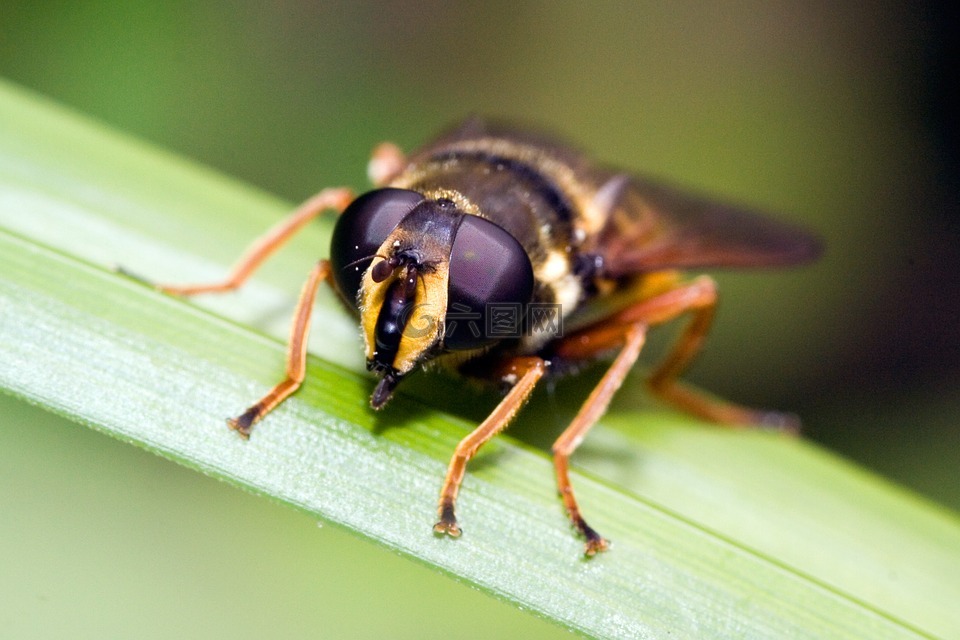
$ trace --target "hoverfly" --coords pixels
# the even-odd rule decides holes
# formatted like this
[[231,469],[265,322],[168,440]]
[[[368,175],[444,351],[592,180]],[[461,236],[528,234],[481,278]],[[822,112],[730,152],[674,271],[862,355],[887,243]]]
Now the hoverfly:
[[247,438],[253,425],[295,391],[304,380],[307,338],[315,294],[321,282],[328,282],[359,319],[368,369],[380,377],[370,399],[373,409],[383,409],[401,381],[421,365],[439,364],[465,375],[503,383],[510,389],[488,417],[455,448],[440,494],[436,534],[461,535],[454,504],[469,461],[481,446],[506,427],[544,376],[610,355],[613,362],[552,448],[558,489],[571,522],[584,539],[587,556],[607,549],[609,543],[583,519],[568,474],[568,459],[607,406],[638,357],[649,328],[687,314],[692,318],[668,355],[648,379],[653,393],[685,410],[718,423],[791,427],[791,418],[778,413],[754,410],[705,397],[678,382],[678,377],[699,350],[713,318],[717,297],[715,282],[707,276],[685,279],[680,270],[711,267],[752,267],[800,264],[816,258],[820,251],[819,240],[802,229],[749,212],[691,196],[661,184],[597,166],[579,152],[531,134],[471,119],[408,156],[388,142],[376,148],[367,170],[375,189],[356,198],[347,188],[326,189],[307,201],[247,249],[224,281],[194,286],[154,285],[169,294],[188,295],[232,290],[242,285],[264,260],[309,221],[330,209],[339,212],[328,259],[318,261],[303,287],[292,320],[285,378],[229,425]]

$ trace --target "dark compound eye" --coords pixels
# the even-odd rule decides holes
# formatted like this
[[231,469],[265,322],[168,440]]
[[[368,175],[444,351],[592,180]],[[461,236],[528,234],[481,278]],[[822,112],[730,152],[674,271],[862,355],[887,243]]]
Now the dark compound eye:
[[449,262],[449,291],[446,333],[444,343],[447,349],[458,350],[477,348],[507,337],[519,337],[526,308],[532,296],[534,282],[533,271],[528,255],[520,243],[504,229],[485,219],[467,214],[459,226],[453,244]]
[[357,198],[341,213],[334,229],[331,242],[330,260],[337,287],[343,296],[355,305],[363,275],[380,246],[405,215],[424,199],[422,195],[412,190],[385,188],[369,192]]

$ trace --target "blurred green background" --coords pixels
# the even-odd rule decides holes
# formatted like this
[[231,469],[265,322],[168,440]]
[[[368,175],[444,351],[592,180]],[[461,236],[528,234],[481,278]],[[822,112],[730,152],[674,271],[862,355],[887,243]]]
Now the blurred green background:
[[[807,436],[949,506],[960,509],[960,285],[960,221],[955,14],[937,3],[728,2],[723,4],[616,2],[270,2],[8,2],[0,4],[0,74],[112,125],[297,202],[324,186],[346,184],[362,189],[368,150],[384,139],[409,149],[470,112],[501,116],[554,130],[606,161],[776,212],[819,230],[828,243],[828,255],[814,267],[780,272],[720,273],[721,309],[707,351],[687,378],[730,399],[798,412],[804,419]],[[547,625],[327,527],[318,535],[303,516],[248,496],[4,398],[0,431],[0,594],[0,627],[88,632],[91,637],[127,634],[256,637],[261,635],[496,637],[515,624],[516,633],[560,633]],[[202,559],[209,573],[178,574],[183,557]]]

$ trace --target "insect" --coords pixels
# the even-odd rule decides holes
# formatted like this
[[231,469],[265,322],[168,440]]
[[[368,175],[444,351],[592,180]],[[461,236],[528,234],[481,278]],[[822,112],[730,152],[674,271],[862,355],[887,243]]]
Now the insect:
[[691,196],[661,184],[600,167],[579,152],[532,134],[471,119],[408,156],[388,142],[376,148],[367,171],[376,189],[355,198],[348,188],[328,188],[310,199],[252,245],[222,282],[192,286],[154,285],[169,294],[186,295],[227,291],[241,286],[262,262],[303,226],[327,210],[339,212],[328,259],[318,261],[303,287],[292,320],[285,378],[229,424],[246,438],[255,424],[295,391],[304,379],[307,338],[315,295],[320,284],[327,281],[359,319],[368,369],[379,378],[369,401],[374,409],[383,409],[401,381],[422,365],[437,363],[465,375],[502,383],[509,389],[487,418],[457,445],[441,488],[435,533],[461,536],[454,506],[468,463],[481,446],[506,427],[544,376],[609,356],[611,365],[552,447],[558,489],[570,521],[584,539],[587,556],[608,549],[608,541],[585,522],[567,472],[570,457],[605,409],[638,357],[649,328],[688,314],[691,318],[673,348],[648,380],[653,394],[685,410],[718,423],[791,427],[790,417],[713,400],[678,382],[678,377],[701,347],[714,315],[717,293],[714,281],[705,276],[686,278],[682,271],[710,267],[754,267],[800,264],[816,258],[820,251],[819,241],[805,230],[752,213]]

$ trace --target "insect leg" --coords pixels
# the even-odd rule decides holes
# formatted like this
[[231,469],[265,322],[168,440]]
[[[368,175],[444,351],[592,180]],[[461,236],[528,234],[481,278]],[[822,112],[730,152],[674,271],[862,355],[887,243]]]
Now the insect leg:
[[245,438],[248,438],[253,424],[277,406],[291,394],[299,388],[304,378],[307,349],[307,341],[314,301],[320,283],[325,280],[329,281],[331,270],[328,260],[320,260],[311,272],[301,291],[293,316],[287,355],[286,377],[276,385],[260,400],[238,417],[228,420],[228,424]]
[[155,288],[174,295],[190,295],[229,291],[240,287],[264,261],[310,221],[326,210],[331,209],[341,213],[354,198],[351,190],[344,188],[330,188],[320,192],[305,202],[262,236],[255,240],[236,262],[228,276],[220,282],[185,286],[177,285],[155,284]]
[[618,326],[639,322],[655,325],[670,321],[685,313],[691,313],[692,317],[673,349],[650,377],[648,382],[654,394],[688,412],[718,423],[731,426],[753,425],[786,430],[796,430],[800,424],[794,416],[771,411],[753,409],[715,399],[683,385],[678,378],[700,350],[712,323],[717,301],[716,283],[708,276],[701,276],[687,283],[679,283],[653,296],[643,299],[620,311],[596,326],[569,337],[559,344],[556,351],[559,356],[575,359],[587,357],[616,345],[618,338]]
[[402,170],[406,163],[405,154],[394,144],[387,141],[378,145],[374,150],[368,163],[367,170],[368,177],[373,185],[377,187],[383,187]]
[[653,314],[663,314],[666,320],[689,311],[692,317],[673,349],[651,375],[648,382],[652,391],[661,398],[693,414],[727,426],[759,426],[787,431],[797,431],[800,425],[796,416],[773,411],[754,409],[712,398],[681,383],[679,377],[700,350],[711,325],[716,307],[717,295],[714,280],[701,276],[676,292],[679,294],[673,299],[670,292],[649,301],[653,307],[659,307],[659,311],[651,309]]
[[638,357],[646,338],[647,325],[643,323],[636,323],[626,327],[620,327],[621,331],[626,330],[623,347],[606,373],[587,399],[574,419],[558,438],[552,448],[558,489],[568,514],[575,527],[586,539],[585,554],[591,556],[608,548],[609,543],[586,523],[580,512],[569,477],[568,468],[569,458],[583,440],[589,430],[606,410],[614,394],[619,388]]
[[529,356],[512,359],[496,370],[500,379],[515,381],[511,389],[494,410],[477,428],[459,443],[450,462],[441,492],[438,509],[439,520],[433,528],[436,533],[458,537],[461,533],[455,514],[455,501],[465,473],[467,463],[476,453],[480,447],[505,428],[529,396],[546,369],[546,362],[539,357]]

